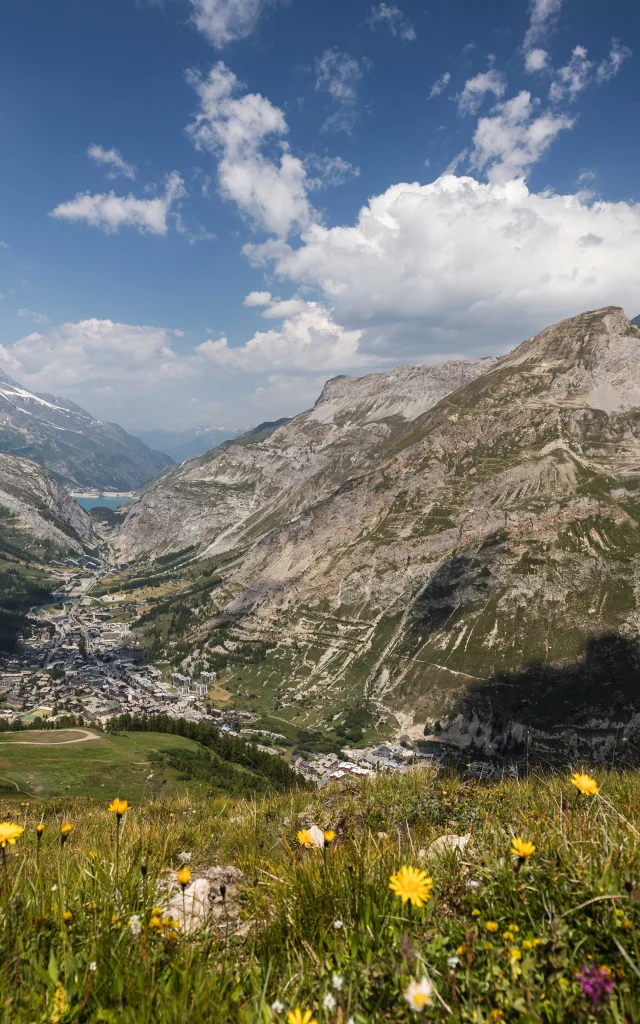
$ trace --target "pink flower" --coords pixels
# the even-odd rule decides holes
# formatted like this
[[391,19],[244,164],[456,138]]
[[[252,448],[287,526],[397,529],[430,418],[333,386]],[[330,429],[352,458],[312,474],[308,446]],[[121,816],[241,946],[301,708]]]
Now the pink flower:
[[583,966],[580,972],[575,975],[582,989],[583,996],[591,1001],[593,1010],[607,1001],[614,984],[611,970],[605,966],[598,967],[593,963]]

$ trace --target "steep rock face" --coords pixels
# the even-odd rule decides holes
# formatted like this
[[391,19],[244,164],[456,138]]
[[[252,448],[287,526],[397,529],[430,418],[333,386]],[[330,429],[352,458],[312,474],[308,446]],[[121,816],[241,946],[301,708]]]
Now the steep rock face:
[[405,423],[435,405],[440,399],[496,364],[494,359],[451,362],[436,367],[398,367],[393,370],[360,378],[340,377],[328,381],[314,408],[271,430],[250,433],[164,472],[128,510],[124,524],[113,542],[117,558],[131,559],[143,554],[163,554],[195,545],[201,553],[213,553],[251,542],[272,528],[302,513],[311,504],[329,494],[403,430]]
[[171,462],[169,458],[148,448],[142,441],[128,434],[118,425],[97,420],[74,403],[47,394],[37,395],[29,392],[0,370],[0,451],[30,459],[41,464],[58,478],[75,486],[96,487],[105,490],[129,490],[138,487],[158,474]]
[[[264,535],[235,561],[217,598],[235,639],[268,639],[279,644],[271,659],[255,675],[278,707],[308,708],[311,721],[319,709],[366,699],[403,728],[416,728],[457,710],[462,702],[484,699],[488,679],[537,663],[560,665],[582,658],[590,637],[611,633],[632,640],[640,631],[640,332],[617,307],[609,307],[563,321],[526,342],[393,436],[334,490]],[[594,709],[578,684],[573,700],[556,706],[587,722]],[[617,685],[614,669],[605,685]]]
[[57,481],[41,466],[26,459],[0,454],[0,542],[3,537],[9,540],[12,548],[17,546],[28,551],[34,546],[51,545],[61,552],[83,552],[86,547],[92,547],[98,542],[89,516]]

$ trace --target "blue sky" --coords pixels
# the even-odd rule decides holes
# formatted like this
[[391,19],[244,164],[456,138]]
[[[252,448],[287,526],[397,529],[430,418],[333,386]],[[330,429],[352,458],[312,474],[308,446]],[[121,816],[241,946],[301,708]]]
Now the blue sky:
[[0,365],[30,387],[63,395],[130,429],[198,424],[237,427],[308,408],[329,375],[371,372],[397,364],[501,353],[555,319],[606,303],[622,304],[631,317],[640,310],[637,106],[640,82],[637,11],[628,0],[531,0],[456,0],[432,5],[421,0],[111,0],[107,2],[24,0],[3,10],[0,119],[4,143],[0,167]]

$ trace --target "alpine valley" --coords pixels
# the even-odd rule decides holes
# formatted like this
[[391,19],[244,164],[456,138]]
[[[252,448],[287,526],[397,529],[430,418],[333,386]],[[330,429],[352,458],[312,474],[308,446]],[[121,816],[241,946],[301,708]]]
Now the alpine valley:
[[640,749],[640,329],[614,306],[578,315],[547,328],[503,357],[403,367],[361,378],[337,377],[328,381],[313,409],[284,422],[264,425],[163,471],[104,531],[116,570],[112,587],[133,593],[138,579],[157,588],[132,626],[152,660],[185,672],[204,666],[217,671],[219,698],[251,711],[272,728],[294,727],[309,736],[344,736],[345,723],[356,722],[370,736],[427,737],[454,748],[518,756],[526,751],[551,761],[579,755],[607,759]]

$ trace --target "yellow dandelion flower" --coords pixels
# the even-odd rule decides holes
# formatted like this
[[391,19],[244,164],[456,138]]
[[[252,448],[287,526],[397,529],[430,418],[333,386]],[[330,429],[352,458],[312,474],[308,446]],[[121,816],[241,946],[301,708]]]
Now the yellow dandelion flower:
[[287,1024],[317,1024],[317,1020],[312,1020],[312,1011],[307,1008],[304,1012],[298,1007],[287,1014]]
[[40,841],[44,832],[45,828],[45,827],[44,823],[40,822],[36,827],[37,840]]
[[63,921],[67,925],[71,923],[73,916],[72,912],[67,910],[63,913],[62,917]]
[[412,980],[403,994],[410,1006],[415,1011],[420,1011],[432,1003],[433,985],[427,977],[423,977],[420,981]]
[[513,942],[514,940],[514,935],[509,931],[505,931],[502,935],[503,940]]
[[409,902],[419,908],[425,904],[430,896],[433,885],[433,881],[424,870],[405,865],[394,875],[390,877],[389,887],[396,895],[400,897],[403,903]]
[[599,792],[599,788],[595,779],[587,774],[575,773],[570,778],[571,783],[584,795],[595,795]]
[[122,817],[130,808],[130,806],[126,800],[122,800],[118,798],[114,798],[108,808],[108,810],[116,815],[118,821],[120,821]]
[[499,927],[498,923],[494,921],[486,921],[485,927],[488,932],[494,933],[498,931]]
[[297,839],[300,846],[307,848],[311,848],[315,845],[313,837],[311,833],[308,829],[302,829],[297,832]]
[[324,831],[324,839],[326,844],[330,844],[334,841],[336,834],[334,830],[329,829]]
[[189,868],[184,866],[178,870],[176,874],[177,880],[183,889],[190,883],[191,879],[191,872]]
[[2,822],[0,825],[0,847],[4,849],[8,845],[15,845],[16,839],[20,837],[24,830],[22,826],[8,822]]
[[512,947],[509,951],[510,958],[514,961],[518,961],[522,959],[522,952],[516,947]]
[[485,942],[483,947],[485,951],[490,951],[494,949],[494,947],[493,943],[489,942]]
[[55,990],[53,1003],[54,1003],[51,1017],[51,1021],[55,1024],[61,1020],[67,1009],[67,997],[65,987],[60,983],[58,983]]
[[462,956],[466,954],[467,950],[467,946],[464,944],[457,946],[456,953],[458,956]]
[[73,830],[73,825],[68,822],[63,822],[60,827],[60,833],[61,843],[63,846],[69,837]]
[[166,947],[175,946],[178,941],[178,937],[175,931],[168,930],[164,932],[163,937]]
[[480,910],[476,908],[474,908],[471,913],[474,917],[480,916]]
[[535,845],[529,841],[524,840],[520,837],[516,837],[512,841],[510,852],[521,861],[527,860],[536,850]]
[[534,949],[544,944],[545,940],[539,938],[535,938],[531,941]]
[[158,929],[161,925],[161,921],[160,917],[154,914],[150,919],[149,924],[149,928],[153,930]]
[[495,1008],[491,1010],[490,1017],[491,1021],[499,1022],[504,1021],[504,1012],[500,1009]]
[[633,927],[633,924],[631,920],[627,918],[624,918],[621,923],[622,928],[626,931],[631,931]]

